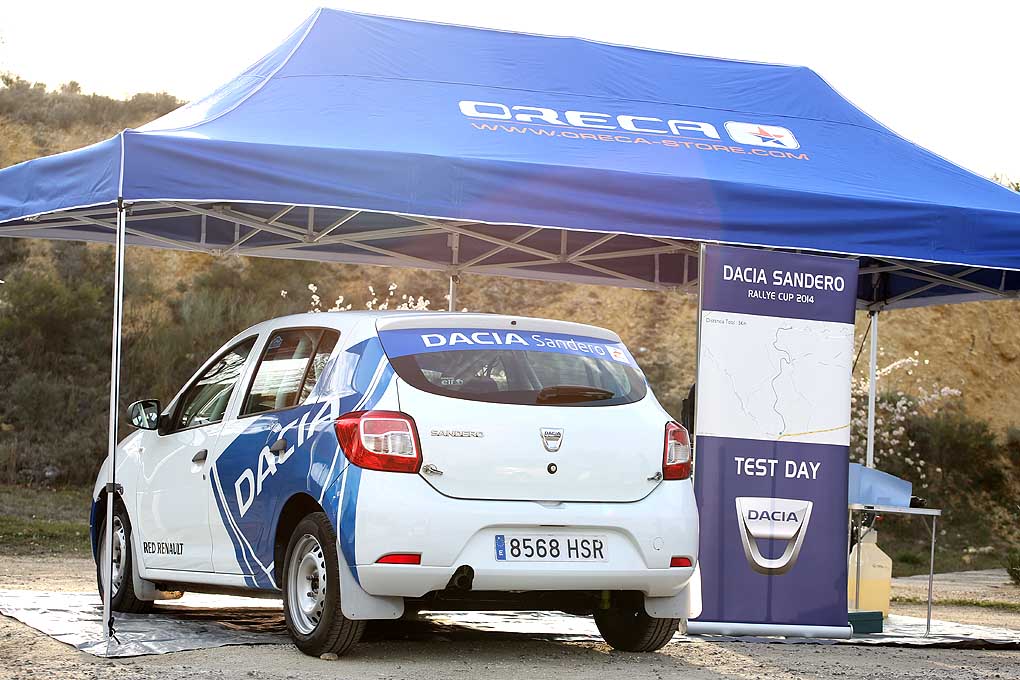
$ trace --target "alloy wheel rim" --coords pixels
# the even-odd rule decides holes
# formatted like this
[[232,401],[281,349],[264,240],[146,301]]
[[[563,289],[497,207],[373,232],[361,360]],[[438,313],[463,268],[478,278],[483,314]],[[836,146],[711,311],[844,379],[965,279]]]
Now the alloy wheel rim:
[[[121,587],[124,574],[124,559],[127,550],[126,546],[127,542],[125,527],[120,517],[114,515],[113,524],[113,553],[111,587],[111,597],[116,597]],[[101,579],[105,572],[105,566],[108,561],[107,555],[108,546],[105,535],[102,538],[100,566]]]
[[316,538],[308,533],[299,538],[291,555],[288,579],[288,594],[289,608],[293,625],[302,635],[309,635],[315,630],[321,618],[325,603],[328,584],[324,551]]

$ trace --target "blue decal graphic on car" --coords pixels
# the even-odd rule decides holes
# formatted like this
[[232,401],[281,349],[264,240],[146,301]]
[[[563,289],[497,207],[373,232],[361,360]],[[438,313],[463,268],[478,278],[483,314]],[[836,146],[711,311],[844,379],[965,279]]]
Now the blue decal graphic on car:
[[362,470],[356,466],[349,466],[345,472],[339,518],[340,522],[339,541],[345,560],[349,566],[356,581],[360,584],[357,568],[356,555],[356,524],[357,502]]
[[[284,505],[295,494],[306,493],[322,505],[337,527],[345,555],[355,574],[353,548],[360,469],[351,469],[337,441],[333,424],[340,415],[351,411],[371,409],[377,404],[393,380],[393,372],[377,338],[373,337],[346,350],[335,360],[353,362],[349,383],[338,394],[317,402],[259,416],[223,450],[212,468],[210,478],[222,523],[233,544],[238,569],[248,584],[263,589],[276,589],[274,554],[277,522]],[[327,498],[326,490],[335,481],[339,481],[346,487],[341,498]],[[283,438],[289,445],[277,455],[270,451],[270,446]]]

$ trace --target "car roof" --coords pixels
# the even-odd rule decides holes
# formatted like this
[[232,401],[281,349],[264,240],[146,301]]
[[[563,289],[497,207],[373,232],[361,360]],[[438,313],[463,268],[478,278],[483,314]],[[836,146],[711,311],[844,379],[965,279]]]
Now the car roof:
[[312,312],[288,315],[270,319],[254,325],[237,334],[228,345],[269,329],[291,327],[310,327],[331,328],[342,331],[348,330],[361,321],[369,320],[375,323],[385,321],[384,326],[405,328],[456,325],[479,328],[489,324],[493,327],[500,327],[521,321],[528,322],[536,326],[533,330],[546,330],[591,335],[616,341],[620,341],[616,334],[606,329],[578,323],[522,316],[466,312],[421,311],[417,310],[353,310],[336,312]]

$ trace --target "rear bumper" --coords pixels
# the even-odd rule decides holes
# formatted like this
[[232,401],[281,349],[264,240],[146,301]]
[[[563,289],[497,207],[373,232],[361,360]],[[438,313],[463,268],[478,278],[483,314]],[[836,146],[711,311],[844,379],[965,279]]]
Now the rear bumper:
[[[574,565],[552,565],[558,568],[517,562],[511,566],[520,568],[503,569],[503,565],[475,570],[473,589],[480,591],[531,591],[628,590],[639,591],[651,597],[671,597],[680,593],[693,573],[693,568],[626,570],[601,568],[597,570],[583,570]],[[449,582],[455,571],[455,567],[424,567],[420,566],[373,564],[358,567],[361,585],[369,594],[411,597],[421,597],[430,592],[442,590]]]
[[[569,503],[549,504],[523,501],[485,501],[454,499],[439,494],[419,476],[364,471],[359,491],[355,537],[358,580],[365,591],[374,595],[420,597],[446,587],[457,568],[470,565],[474,573],[473,590],[499,591],[634,590],[652,597],[671,597],[681,592],[693,574],[693,568],[669,568],[670,558],[682,555],[697,563],[699,518],[690,481],[666,481],[642,500],[630,503]],[[495,535],[515,532],[548,535],[602,535],[606,537],[606,562],[508,562],[495,559]],[[376,564],[380,556],[393,552],[421,554],[421,565]]]

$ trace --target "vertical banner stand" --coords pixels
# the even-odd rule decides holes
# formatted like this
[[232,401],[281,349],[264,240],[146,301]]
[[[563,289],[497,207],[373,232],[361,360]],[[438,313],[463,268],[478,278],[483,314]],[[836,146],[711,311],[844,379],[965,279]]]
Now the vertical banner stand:
[[847,487],[849,452],[851,375],[858,268],[856,260],[702,244],[699,271],[700,286],[695,421],[695,486],[701,521],[700,569],[702,610],[697,619],[689,621],[688,632],[699,634],[850,638],[847,607]]

